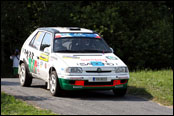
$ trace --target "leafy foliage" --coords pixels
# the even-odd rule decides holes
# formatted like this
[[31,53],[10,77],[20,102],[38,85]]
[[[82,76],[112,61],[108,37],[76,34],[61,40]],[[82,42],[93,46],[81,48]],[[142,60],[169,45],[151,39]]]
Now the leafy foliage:
[[18,2],[12,1],[2,1],[1,4],[1,48],[2,62],[9,62],[9,57],[16,48],[20,49],[25,40],[30,34],[34,30],[39,27],[52,27],[59,26],[72,27],[74,26],[92,29],[99,33],[114,50],[116,55],[118,55],[128,66],[131,70],[147,68],[156,69],[166,68],[173,67],[173,16],[172,11],[173,7],[163,1],[154,2],[126,1],[116,1],[118,2],[110,1],[75,1],[22,1]]

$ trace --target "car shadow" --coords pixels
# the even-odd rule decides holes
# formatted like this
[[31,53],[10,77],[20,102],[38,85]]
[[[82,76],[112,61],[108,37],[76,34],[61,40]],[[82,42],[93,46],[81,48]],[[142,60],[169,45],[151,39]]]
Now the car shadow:
[[[34,81],[34,82],[29,88],[43,89],[46,93],[49,98],[54,100],[62,98],[72,99],[87,100],[93,100],[98,101],[102,100],[111,101],[147,101],[153,99],[153,96],[148,92],[147,92],[145,88],[138,88],[134,86],[128,86],[128,89],[126,95],[123,97],[116,97],[112,91],[113,90],[87,90],[69,91],[65,91],[63,95],[58,97],[53,97],[49,91],[46,87],[45,82],[43,81]],[[40,97],[38,94],[38,97],[34,96],[30,96],[26,97],[27,98],[21,96],[17,96],[19,99],[20,97],[23,98],[25,100],[30,100],[39,101],[47,100],[47,98],[45,97]],[[15,82],[1,81],[1,85],[10,86],[20,86],[19,82]],[[142,97],[138,97],[141,96],[146,96],[145,99]]]
[[132,95],[142,97],[146,99],[151,100],[155,97],[151,96],[153,95],[151,94],[144,88],[139,88],[141,87],[138,88],[134,86],[128,86],[128,88],[127,93]]
[[[61,96],[55,97],[54,96],[55,100],[57,98],[68,98],[72,99],[87,100],[104,101],[102,100],[113,101],[148,101],[154,98],[153,97],[153,96],[144,89],[146,88],[138,88],[131,86],[129,86],[126,94],[124,97],[119,97],[115,96],[113,92],[111,91],[113,90],[85,90],[69,91],[64,91],[64,92]],[[31,88],[39,88],[43,89],[47,91],[50,91],[48,90],[47,90],[45,85],[32,85]],[[139,96],[143,96],[143,95],[147,96],[145,98],[147,99],[145,99],[142,97]],[[132,89],[133,91],[134,89],[135,93],[131,93],[133,92]],[[138,95],[140,94],[137,93],[144,93],[142,94]],[[51,97],[52,97],[50,93],[49,95]]]
[[26,101],[43,101],[48,100],[50,99],[46,97],[36,96],[27,96],[17,95],[13,95],[15,98],[20,99]]
[[111,101],[147,101],[153,99],[153,96],[149,93],[143,88],[135,88],[139,91],[140,90],[147,94],[149,96],[148,99],[145,99],[136,95],[131,94],[129,91],[129,88],[125,96],[123,97],[118,97],[115,95],[114,94],[112,91],[113,90],[93,90],[77,91],[73,91],[69,92],[69,91],[65,93],[62,97],[67,98],[78,99],[85,100],[89,100],[102,101],[100,100],[104,101],[102,100]]
[[19,82],[16,82],[4,81],[1,80],[1,85],[8,86],[19,86]]

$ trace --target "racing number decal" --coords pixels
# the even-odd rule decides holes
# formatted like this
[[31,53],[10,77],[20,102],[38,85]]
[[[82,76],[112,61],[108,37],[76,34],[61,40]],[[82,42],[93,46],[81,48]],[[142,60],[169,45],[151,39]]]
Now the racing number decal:
[[29,71],[35,73],[37,73],[37,61],[33,59],[34,55],[34,53],[26,49],[24,49],[24,54],[26,54],[26,57],[29,63]]
[[25,49],[24,50],[24,54],[26,54],[27,59],[31,58],[32,60],[34,56],[34,53]]

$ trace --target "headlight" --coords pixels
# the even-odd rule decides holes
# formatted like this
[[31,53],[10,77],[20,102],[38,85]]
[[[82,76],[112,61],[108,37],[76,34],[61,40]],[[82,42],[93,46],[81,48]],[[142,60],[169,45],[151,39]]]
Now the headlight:
[[116,67],[115,70],[116,73],[128,73],[128,68],[126,67]]
[[82,73],[83,72],[82,68],[78,67],[68,67],[66,71],[68,73]]

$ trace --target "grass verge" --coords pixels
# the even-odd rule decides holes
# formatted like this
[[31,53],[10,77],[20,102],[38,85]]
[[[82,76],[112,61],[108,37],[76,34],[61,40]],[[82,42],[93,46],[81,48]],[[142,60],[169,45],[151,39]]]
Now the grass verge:
[[173,71],[171,70],[165,70],[155,71],[149,70],[146,70],[142,71],[130,72],[130,79],[128,85],[128,93],[131,94],[143,97],[157,102],[161,104],[169,106],[173,105]]
[[29,105],[23,101],[18,99],[15,99],[15,97],[10,95],[8,95],[3,92],[1,92],[1,115],[57,115],[53,113],[49,110],[38,109],[31,105]]

